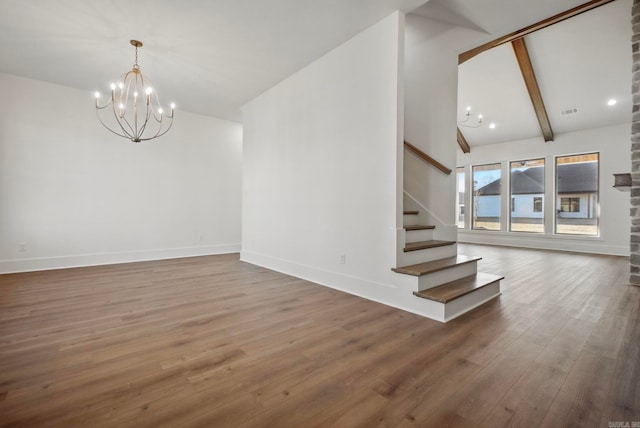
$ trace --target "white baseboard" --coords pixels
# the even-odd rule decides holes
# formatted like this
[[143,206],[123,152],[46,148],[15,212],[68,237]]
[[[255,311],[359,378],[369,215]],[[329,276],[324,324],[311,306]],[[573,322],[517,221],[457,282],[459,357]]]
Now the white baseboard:
[[601,238],[574,236],[568,237],[553,235],[555,236],[542,235],[538,236],[530,234],[497,232],[458,230],[458,242],[463,243],[494,245],[536,249],[552,250],[585,253],[624,256],[629,256],[629,247],[609,244]]
[[299,278],[319,285],[324,286],[344,292],[372,301],[424,316],[428,316],[420,310],[402,303],[402,299],[420,300],[411,295],[411,289],[407,287],[400,287],[394,283],[395,275],[399,275],[389,270],[389,283],[383,283],[348,275],[338,272],[326,270],[250,251],[242,250],[240,254],[240,260],[249,263]]
[[388,283],[384,283],[356,277],[333,271],[329,271],[306,265],[250,251],[242,250],[240,256],[240,260],[292,276],[369,300],[444,323],[444,304],[416,297],[412,293],[416,287],[410,282],[404,280],[409,276],[392,272],[389,266]]
[[229,244],[161,249],[120,252],[49,257],[0,260],[0,274],[36,271],[77,267],[101,265],[168,259],[219,254],[236,253],[240,251],[240,243],[236,244]]
[[[251,251],[243,250],[240,253],[240,260],[246,262],[289,275],[332,288],[361,296],[371,300],[368,296],[355,293],[351,290],[366,289],[381,287],[384,289],[395,289],[394,285],[390,283],[383,283],[338,272],[323,269],[255,252]],[[391,266],[389,266],[389,272],[391,273]]]

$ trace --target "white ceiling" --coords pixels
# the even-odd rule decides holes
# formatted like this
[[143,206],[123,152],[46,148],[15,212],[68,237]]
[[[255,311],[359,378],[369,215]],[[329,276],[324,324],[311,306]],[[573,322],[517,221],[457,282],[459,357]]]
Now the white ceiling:
[[483,43],[505,35],[585,3],[588,0],[432,0],[416,8],[412,13],[422,16],[447,22],[455,25],[477,30],[484,32],[484,35],[470,42],[468,50]]
[[[128,40],[139,39],[146,45],[139,52],[139,63],[143,72],[153,79],[164,104],[174,100],[179,109],[239,121],[242,105],[338,45],[397,9],[407,12],[416,9],[414,13],[480,31],[470,48],[536,22],[587,1],[585,0],[359,0],[34,0],[0,0],[0,71],[87,90],[89,100],[94,90],[106,91],[109,83],[132,67],[134,51]],[[527,37],[527,43],[555,132],[564,132],[573,128],[553,116],[563,107],[578,106],[581,112],[570,120],[590,125],[612,111],[590,110],[598,97],[617,96],[621,101],[616,108],[630,110],[630,0],[617,0],[588,13],[561,24]],[[510,46],[506,45],[478,56],[460,67],[460,91],[461,119],[466,104],[500,125],[488,137],[468,135],[470,145],[493,142],[523,138],[540,133],[520,77]],[[589,15],[606,11],[606,16],[592,19]]]
[[242,105],[327,52],[396,10],[410,11],[427,0],[95,0],[0,0],[0,71],[88,90],[107,90],[109,84],[133,65],[134,51],[129,39],[139,39],[145,44],[139,53],[139,63],[142,71],[154,82],[163,103],[175,101],[179,109],[239,121]]
[[[630,21],[632,0],[618,0],[526,36],[525,40],[552,129],[555,134],[631,122],[632,103],[631,96],[631,26]],[[460,127],[470,146],[511,141],[542,136],[528,93],[526,89],[511,45],[506,44],[485,52],[459,66],[458,120],[463,120],[466,106],[472,106],[472,113],[484,115],[483,127],[477,128]],[[577,113],[563,116],[561,111],[577,107]],[[616,106],[608,106],[607,101],[612,98],[617,100]],[[495,130],[485,126],[492,122],[496,124]]]

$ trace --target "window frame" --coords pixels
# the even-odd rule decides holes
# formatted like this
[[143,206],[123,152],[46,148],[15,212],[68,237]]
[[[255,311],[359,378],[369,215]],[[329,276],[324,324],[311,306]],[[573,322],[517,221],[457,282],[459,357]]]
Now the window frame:
[[[458,229],[466,229],[466,207],[465,209],[467,197],[466,193],[467,175],[466,170],[464,166],[460,166],[455,168],[456,179],[455,202],[456,224]],[[462,203],[460,203],[460,192],[459,187],[460,179],[460,175],[462,175],[462,181],[464,188],[463,194]],[[462,217],[462,221],[460,221],[460,217]]]
[[[514,164],[520,164],[523,168],[529,163],[531,164],[530,168],[535,167],[542,168],[542,191],[541,195],[542,201],[544,201],[544,197],[547,191],[547,182],[546,177],[547,159],[544,157],[535,157],[531,158],[505,161],[509,172],[509,187],[507,190],[508,194],[511,198],[512,204],[508,220],[508,232],[514,233],[545,234],[545,226],[546,218],[544,208],[544,202],[542,204],[542,208],[539,212],[535,210],[535,200],[539,196],[533,196],[532,204],[532,212],[539,213],[542,215],[541,220],[542,230],[513,230],[514,221],[515,205],[515,201],[517,194],[513,194],[513,178]],[[539,223],[530,223],[534,225]]]
[[[498,232],[502,230],[502,223],[501,219],[502,211],[502,193],[504,188],[503,184],[504,180],[503,179],[502,162],[493,162],[491,163],[471,165],[470,173],[472,186],[471,203],[472,208],[470,220],[470,226],[471,230],[476,230]],[[499,175],[498,179],[500,180],[500,190],[499,194],[490,196],[498,196],[498,200],[497,207],[498,211],[497,216],[497,229],[480,228],[475,225],[478,217],[477,213],[479,204],[477,199],[480,195],[477,194],[478,189],[476,187],[475,173],[477,168],[488,168],[485,170],[493,170],[498,171]],[[494,180],[480,187],[481,188],[497,180]],[[497,168],[490,169],[487,167],[495,167]]]
[[[585,237],[596,238],[600,237],[600,191],[601,187],[600,183],[601,153],[598,151],[559,155],[554,156],[554,181],[553,200],[555,212],[552,235],[557,236]],[[595,182],[596,188],[594,194],[593,201],[587,199],[587,205],[586,209],[588,214],[593,211],[595,233],[562,232],[558,230],[563,214],[578,213],[582,211],[562,211],[562,198],[574,199],[578,199],[578,209],[582,203],[580,196],[563,196],[559,192],[558,173],[559,159],[566,158],[582,158],[586,159],[595,156],[595,160],[590,162],[596,162]],[[580,161],[570,163],[582,163]],[[587,159],[582,162],[589,162]]]

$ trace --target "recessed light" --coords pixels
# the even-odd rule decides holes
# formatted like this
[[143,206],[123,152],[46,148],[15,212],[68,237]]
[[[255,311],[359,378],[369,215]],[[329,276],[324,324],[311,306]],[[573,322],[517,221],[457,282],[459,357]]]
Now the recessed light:
[[617,102],[618,101],[614,99],[610,99],[607,103],[608,106],[614,106]]
[[494,129],[496,128],[496,124],[494,123],[490,123],[489,126],[490,129]]

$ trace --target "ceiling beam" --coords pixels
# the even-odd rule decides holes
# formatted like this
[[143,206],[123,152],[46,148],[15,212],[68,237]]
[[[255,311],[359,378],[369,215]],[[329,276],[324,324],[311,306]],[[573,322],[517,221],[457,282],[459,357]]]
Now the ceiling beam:
[[517,60],[528,92],[537,118],[546,143],[552,141],[554,137],[544,103],[530,59],[524,38],[520,38],[511,41],[512,46]]
[[457,131],[457,140],[458,144],[464,153],[470,153],[470,147],[464,136],[458,126]]
[[615,0],[593,0],[563,12],[519,30],[486,43],[480,46],[459,54],[458,62],[461,64],[483,52],[499,45],[510,42],[538,30],[557,23],[611,2]]

